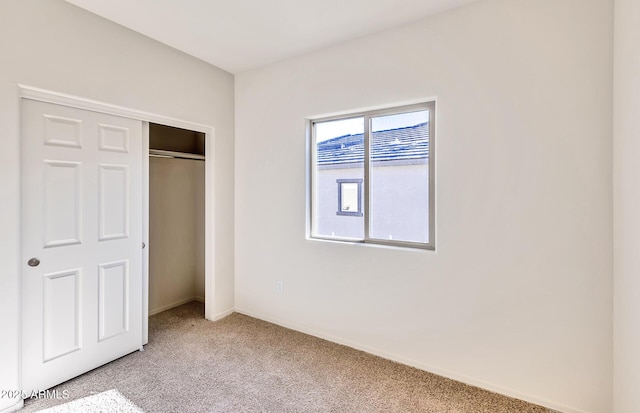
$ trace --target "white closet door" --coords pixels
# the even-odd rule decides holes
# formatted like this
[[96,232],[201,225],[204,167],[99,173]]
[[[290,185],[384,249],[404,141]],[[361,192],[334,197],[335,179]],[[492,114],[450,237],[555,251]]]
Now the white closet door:
[[46,389],[138,349],[142,343],[142,122],[135,120],[31,100],[22,99],[22,381],[23,391]]

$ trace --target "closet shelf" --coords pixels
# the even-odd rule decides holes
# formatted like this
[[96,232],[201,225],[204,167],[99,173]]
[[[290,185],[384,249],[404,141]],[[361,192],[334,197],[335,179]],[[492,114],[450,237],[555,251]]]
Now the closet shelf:
[[174,158],[187,159],[196,160],[200,160],[204,161],[206,156],[202,155],[180,152],[163,150],[155,149],[149,149],[149,156],[159,157]]

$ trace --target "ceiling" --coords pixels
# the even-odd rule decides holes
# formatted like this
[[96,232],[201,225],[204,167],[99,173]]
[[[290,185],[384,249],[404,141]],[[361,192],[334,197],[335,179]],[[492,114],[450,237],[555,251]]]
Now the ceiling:
[[80,7],[233,73],[238,73],[321,48],[394,27],[478,0],[107,0],[65,0]]

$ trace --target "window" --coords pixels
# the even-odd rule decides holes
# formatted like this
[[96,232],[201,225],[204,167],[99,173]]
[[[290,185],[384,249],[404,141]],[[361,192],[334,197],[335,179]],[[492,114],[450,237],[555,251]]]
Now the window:
[[310,236],[316,238],[434,249],[434,159],[435,101],[427,103],[311,120],[310,195]]
[[336,181],[338,185],[338,209],[336,213],[337,215],[352,216],[362,216],[362,199],[361,190],[362,179],[337,179]]

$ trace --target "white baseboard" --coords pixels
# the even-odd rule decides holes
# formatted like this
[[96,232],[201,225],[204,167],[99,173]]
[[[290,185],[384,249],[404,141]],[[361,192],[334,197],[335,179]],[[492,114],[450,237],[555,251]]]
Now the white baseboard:
[[406,358],[377,348],[343,339],[314,329],[280,320],[275,318],[266,316],[236,307],[234,311],[261,320],[310,335],[358,350],[392,361],[432,373],[447,378],[500,394],[543,406],[557,412],[570,413],[590,413],[585,411],[574,408],[526,394],[498,385],[444,369],[431,366],[424,363]]
[[226,317],[230,315],[235,312],[235,308],[231,308],[227,310],[226,310],[215,315],[209,320],[211,321],[216,321]]
[[184,299],[165,305],[154,309],[150,309],[149,312],[149,316],[151,316],[170,309],[187,303],[193,301],[205,302],[203,297],[190,297],[185,299]]
[[12,405],[4,408],[0,410],[0,413],[9,413],[16,412],[23,408],[24,403],[22,399],[19,399]]

